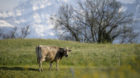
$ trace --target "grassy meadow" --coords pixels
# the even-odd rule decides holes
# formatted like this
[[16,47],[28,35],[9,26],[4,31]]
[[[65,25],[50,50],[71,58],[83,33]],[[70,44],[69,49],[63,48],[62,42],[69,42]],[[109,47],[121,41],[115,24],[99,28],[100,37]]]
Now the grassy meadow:
[[[6,40],[0,40],[0,78],[140,78],[140,44],[99,44],[83,43],[68,41],[53,40],[47,39],[49,40],[41,39],[10,39]],[[49,71],[48,69],[49,67],[49,63],[44,62],[43,65],[44,71],[42,72],[38,72],[38,65],[36,61],[36,58],[35,47],[40,44],[48,45],[52,46],[67,47],[71,49],[73,51],[70,53],[68,58],[64,57],[60,62],[59,65],[59,69],[57,72],[55,69],[55,62],[53,65],[53,70]]]

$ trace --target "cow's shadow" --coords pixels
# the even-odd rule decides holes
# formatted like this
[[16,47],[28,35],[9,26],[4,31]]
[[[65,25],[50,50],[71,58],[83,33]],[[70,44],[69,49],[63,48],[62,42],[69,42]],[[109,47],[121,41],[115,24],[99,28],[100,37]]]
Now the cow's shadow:
[[37,71],[39,70],[34,68],[30,68],[18,67],[8,67],[4,66],[6,67],[0,67],[0,70],[10,70],[23,71],[27,71],[25,70],[32,71]]

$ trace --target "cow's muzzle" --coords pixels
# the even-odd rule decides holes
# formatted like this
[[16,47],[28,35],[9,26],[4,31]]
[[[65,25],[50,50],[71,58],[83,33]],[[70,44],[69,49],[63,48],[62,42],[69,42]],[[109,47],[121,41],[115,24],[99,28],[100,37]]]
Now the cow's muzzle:
[[65,55],[65,57],[68,57],[68,55]]

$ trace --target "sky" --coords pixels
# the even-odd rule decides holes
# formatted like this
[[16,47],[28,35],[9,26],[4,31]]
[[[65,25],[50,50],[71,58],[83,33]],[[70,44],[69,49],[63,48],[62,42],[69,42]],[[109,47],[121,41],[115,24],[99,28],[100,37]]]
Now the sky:
[[[53,29],[54,26],[52,24],[49,19],[49,17],[57,12],[59,6],[63,4],[64,3],[74,3],[75,0],[0,0],[0,27],[6,27],[23,26],[30,25],[31,31],[30,35],[27,36],[27,38],[57,38],[56,35],[55,31]],[[136,21],[140,21],[140,1],[138,0],[116,0],[122,3],[124,5],[119,9],[122,11],[126,11],[134,13],[134,17]],[[140,32],[140,23],[134,23],[134,28],[136,28],[135,32]],[[139,39],[140,41],[140,36]]]

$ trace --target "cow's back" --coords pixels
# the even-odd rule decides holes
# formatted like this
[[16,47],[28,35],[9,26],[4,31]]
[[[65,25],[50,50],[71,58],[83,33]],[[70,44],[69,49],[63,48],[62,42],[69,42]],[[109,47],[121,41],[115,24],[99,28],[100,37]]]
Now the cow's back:
[[53,61],[55,59],[56,53],[57,53],[59,48],[58,47],[54,47],[43,45],[42,45],[37,46],[41,49],[40,50],[38,54],[41,54],[40,60],[43,61]]

